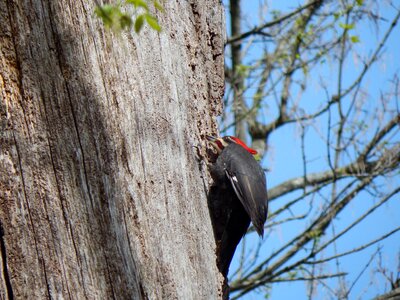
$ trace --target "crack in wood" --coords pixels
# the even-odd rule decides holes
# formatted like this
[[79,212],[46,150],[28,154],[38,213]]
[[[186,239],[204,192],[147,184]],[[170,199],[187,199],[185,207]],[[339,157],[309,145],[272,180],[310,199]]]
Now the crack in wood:
[[10,300],[14,299],[12,286],[11,284],[10,275],[7,266],[7,258],[6,247],[4,237],[4,231],[3,226],[1,220],[0,223],[0,254],[2,259],[3,265],[2,271],[4,280],[5,280],[7,295],[9,300]]

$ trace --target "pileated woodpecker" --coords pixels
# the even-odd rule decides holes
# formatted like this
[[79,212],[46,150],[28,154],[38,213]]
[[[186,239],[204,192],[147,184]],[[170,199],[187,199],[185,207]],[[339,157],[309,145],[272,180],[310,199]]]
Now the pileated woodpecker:
[[217,264],[221,273],[226,277],[229,269],[229,266],[237,246],[241,239],[247,231],[251,221],[259,235],[263,238],[264,226],[267,216],[268,204],[265,173],[253,156],[258,152],[248,147],[245,143],[236,137],[228,136],[220,138],[207,135],[207,139],[216,150],[218,152],[218,156],[214,164],[210,165],[210,172],[214,181],[214,185],[210,188],[209,201],[215,236],[217,243]]

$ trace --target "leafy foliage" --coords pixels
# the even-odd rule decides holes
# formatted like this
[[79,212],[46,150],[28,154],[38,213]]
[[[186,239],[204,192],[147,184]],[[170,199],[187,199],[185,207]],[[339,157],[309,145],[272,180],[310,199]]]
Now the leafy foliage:
[[[133,25],[136,33],[140,33],[143,27],[146,23],[154,30],[160,32],[161,28],[156,17],[151,12],[147,1],[139,0],[126,0],[125,4],[112,5],[108,4],[102,5],[97,5],[95,9],[95,13],[103,22],[105,26],[117,32],[130,29]],[[156,11],[164,12],[164,9],[160,2],[153,0],[151,0],[152,4]],[[122,7],[126,7],[127,6],[133,6],[133,14],[123,11]]]

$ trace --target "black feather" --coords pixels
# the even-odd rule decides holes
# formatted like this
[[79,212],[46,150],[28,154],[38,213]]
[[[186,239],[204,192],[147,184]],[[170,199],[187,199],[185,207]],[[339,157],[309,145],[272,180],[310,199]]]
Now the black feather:
[[238,244],[248,229],[251,220],[259,235],[263,236],[263,229],[267,214],[267,196],[265,175],[264,172],[252,155],[241,146],[235,143],[229,143],[219,155],[215,163],[209,167],[214,180],[214,185],[211,187],[209,195],[209,204],[214,231],[215,238],[217,243],[217,264],[220,271],[226,277],[228,273],[229,267],[235,251]]
[[252,155],[241,146],[234,143],[231,143],[222,151],[217,160],[217,164],[222,164],[226,175],[230,181],[236,194],[250,218],[259,235],[263,237],[264,226],[267,216],[268,205],[267,198],[266,181],[264,171]]

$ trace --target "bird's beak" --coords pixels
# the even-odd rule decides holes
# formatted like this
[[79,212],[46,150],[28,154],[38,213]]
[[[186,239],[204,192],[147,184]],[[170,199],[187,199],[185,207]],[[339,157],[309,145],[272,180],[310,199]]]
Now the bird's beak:
[[216,149],[219,154],[222,150],[220,146],[221,144],[221,140],[220,138],[208,135],[206,135],[207,140],[209,141],[212,146]]
[[215,142],[218,138],[213,136],[207,135],[206,136],[207,140],[211,142]]

